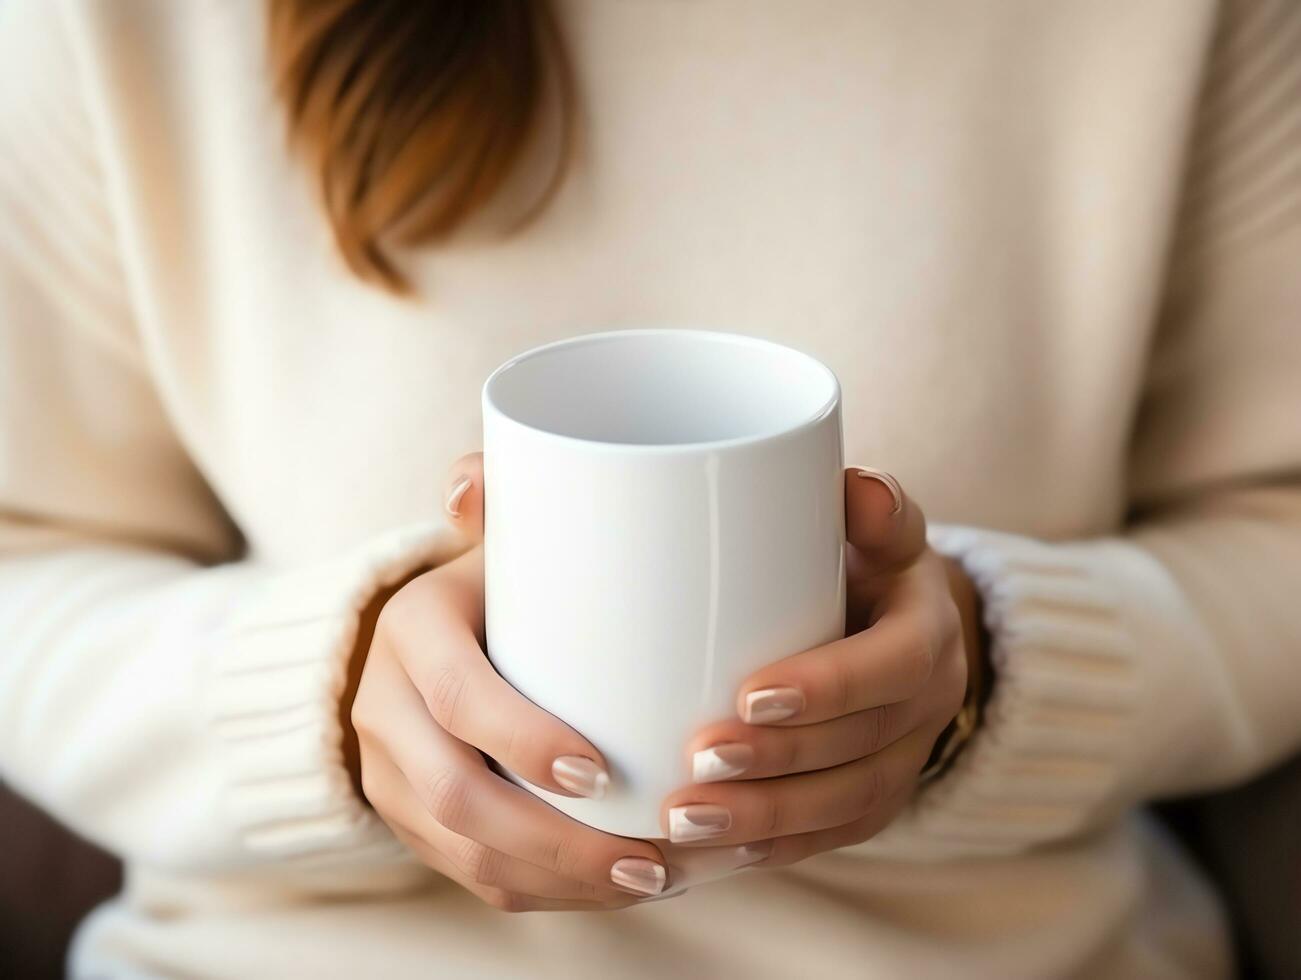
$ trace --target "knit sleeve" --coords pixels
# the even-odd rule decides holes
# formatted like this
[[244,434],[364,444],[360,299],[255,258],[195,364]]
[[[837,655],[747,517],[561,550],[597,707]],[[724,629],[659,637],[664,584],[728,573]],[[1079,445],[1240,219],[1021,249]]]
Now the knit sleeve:
[[1189,164],[1171,262],[1168,291],[1131,444],[1132,521],[1121,534],[1102,540],[1052,543],[968,528],[936,528],[934,546],[960,559],[984,597],[996,679],[984,726],[947,775],[920,794],[908,815],[870,846],[888,853],[933,856],[1008,852],[1089,831],[1139,802],[1240,782],[1301,748],[1301,333],[1301,4],[1279,1],[1226,6],[1209,59],[1203,101],[1190,142]]
[[6,781],[86,837],[132,860],[170,869],[207,869],[274,864],[310,867],[400,867],[400,848],[354,795],[342,765],[337,705],[360,611],[380,587],[449,555],[455,545],[438,525],[401,528],[326,562],[281,568],[240,555],[240,537],[170,426],[135,328],[129,268],[120,259],[111,182],[97,155],[94,120],[80,97],[76,52],[56,4],[38,0],[0,2],[0,328],[0,771]]

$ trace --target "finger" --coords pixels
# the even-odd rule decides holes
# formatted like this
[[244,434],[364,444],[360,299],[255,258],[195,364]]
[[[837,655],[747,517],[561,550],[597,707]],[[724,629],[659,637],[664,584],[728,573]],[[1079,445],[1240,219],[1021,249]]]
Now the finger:
[[482,575],[482,551],[478,548],[409,585],[384,607],[385,641],[394,643],[396,655],[423,698],[429,713],[446,732],[477,748],[515,774],[540,787],[568,796],[601,798],[609,784],[608,770],[601,753],[577,732],[523,696],[495,672],[483,651],[473,625],[482,621],[481,592],[466,582]]
[[446,483],[444,506],[450,523],[468,539],[476,543],[482,541],[484,526],[482,452],[477,452],[462,456],[451,466]]
[[[737,701],[737,712],[742,721],[755,725],[806,725],[913,698],[933,680],[938,669],[957,671],[954,661],[962,658],[950,655],[960,627],[955,611],[946,607],[935,609],[928,601],[926,587],[911,587],[898,591],[883,614],[869,629],[784,659],[760,669],[742,684]],[[930,574],[930,569],[909,571],[919,577]],[[940,678],[948,684],[958,679],[946,673]]]
[[767,857],[757,860],[752,867],[769,868],[794,864],[816,854],[861,843],[873,837],[895,820],[911,798],[913,785],[908,784],[875,811],[849,824],[823,830],[777,838],[771,841],[771,850]]
[[611,911],[637,904],[637,900],[625,895],[619,901],[605,902],[552,898],[513,891],[495,886],[488,886],[462,879],[453,863],[416,835],[395,827],[394,833],[424,864],[443,875],[499,911],[514,913],[534,911]]
[[435,772],[422,783],[423,802],[431,817],[452,832],[474,836],[479,842],[563,877],[619,889],[643,896],[659,895],[668,886],[668,868],[658,851],[647,842],[613,837],[580,824],[523,790],[482,769],[474,772],[455,766]]
[[393,786],[384,796],[383,820],[428,864],[431,851],[437,855],[436,869],[464,884],[545,898],[594,903],[628,905],[636,899],[610,884],[602,885],[563,877],[513,857],[471,838],[453,833],[432,820],[396,766],[386,757],[379,755],[370,761],[372,768],[388,768],[393,775],[382,778]]
[[882,808],[914,782],[925,763],[937,730],[917,730],[876,754],[836,768],[766,780],[747,780],[696,785],[677,791],[667,799],[662,812],[662,824],[671,842],[690,846],[699,842],[711,845],[738,844],[824,830],[861,820]]
[[[405,715],[395,737],[383,743],[393,761],[403,773],[429,817],[446,829],[560,876],[645,896],[661,894],[668,883],[669,873],[661,853],[649,842],[609,835],[580,824],[524,790],[493,774],[475,750],[447,735],[426,713],[416,710]],[[410,697],[418,703],[418,695],[411,689]]]
[[830,768],[879,752],[927,720],[935,707],[929,698],[919,697],[860,711],[820,723],[797,726],[753,726],[734,719],[715,723],[700,730],[688,744],[687,754],[694,784],[737,779],[760,779]]
[[916,559],[926,549],[926,521],[921,509],[904,492],[896,479],[888,473],[866,467],[858,467],[845,470],[845,496],[846,540],[859,552],[867,567],[875,573],[888,572],[905,566]]

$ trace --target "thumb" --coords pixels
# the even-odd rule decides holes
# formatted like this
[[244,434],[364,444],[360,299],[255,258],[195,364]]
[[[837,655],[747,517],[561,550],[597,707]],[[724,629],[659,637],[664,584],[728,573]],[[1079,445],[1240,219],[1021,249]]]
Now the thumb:
[[449,470],[444,499],[444,506],[450,524],[457,529],[469,540],[474,543],[482,542],[484,532],[483,489],[483,477],[482,452],[465,454],[455,462]]
[[904,567],[916,560],[926,548],[926,522],[922,511],[903,491],[898,481],[888,473],[865,467],[853,467],[845,471],[845,508],[847,541],[860,553],[867,570],[875,574]]

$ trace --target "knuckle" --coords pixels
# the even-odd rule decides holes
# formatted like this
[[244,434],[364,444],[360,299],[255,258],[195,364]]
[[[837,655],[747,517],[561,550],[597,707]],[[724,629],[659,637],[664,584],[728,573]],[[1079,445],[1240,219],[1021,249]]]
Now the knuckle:
[[559,834],[552,838],[545,844],[542,855],[543,867],[565,878],[573,878],[581,860],[581,849],[570,834]]
[[363,753],[369,750],[387,752],[391,736],[391,724],[383,706],[381,697],[363,700],[359,697],[354,703],[349,713],[349,721]]
[[807,754],[805,739],[792,732],[788,737],[780,739],[780,748],[777,752],[776,767],[779,772],[796,772],[805,771],[805,766]]
[[481,898],[489,905],[499,911],[510,914],[528,911],[528,903],[525,897],[518,893],[498,888],[487,888],[481,894]]
[[368,704],[363,699],[363,692],[360,690],[349,712],[349,721],[354,731],[360,738],[375,735],[372,717]]
[[579,880],[576,884],[576,897],[581,900],[590,901],[597,901],[604,902],[613,900],[606,899],[595,885],[589,882]]
[[391,638],[401,637],[407,630],[407,625],[412,618],[416,591],[409,585],[395,592],[382,606],[376,619],[376,634]]
[[756,825],[760,838],[767,838],[780,836],[785,820],[784,808],[778,795],[774,793],[765,793],[759,814],[759,818]]
[[490,886],[495,885],[500,879],[504,855],[497,851],[475,840],[467,838],[457,845],[454,858],[458,870],[469,880],[481,885]]
[[870,755],[878,751],[886,744],[889,737],[891,724],[891,705],[885,705],[864,712],[859,732],[859,757]]
[[425,780],[422,789],[424,805],[435,821],[446,828],[455,832],[465,826],[470,807],[471,790],[467,780],[453,769],[440,769]]
[[497,761],[516,771],[526,770],[528,768],[521,757],[522,747],[531,745],[530,741],[521,730],[521,726],[516,723],[510,723],[506,735],[504,748]]
[[400,590],[382,604],[375,621],[375,627],[374,638],[385,637],[390,637],[398,632],[396,625],[401,617],[398,607],[403,602],[402,591]]
[[454,731],[456,713],[464,694],[466,683],[464,674],[451,665],[444,664],[439,667],[433,677],[425,697],[427,707],[433,717],[441,727],[450,732]]
[[880,766],[873,765],[867,767],[858,784],[854,808],[857,815],[869,814],[873,811],[882,803],[886,796],[887,789],[883,772]]
[[853,667],[848,657],[837,657],[831,658],[827,670],[828,705],[834,717],[844,716],[852,711],[855,700],[856,687]]

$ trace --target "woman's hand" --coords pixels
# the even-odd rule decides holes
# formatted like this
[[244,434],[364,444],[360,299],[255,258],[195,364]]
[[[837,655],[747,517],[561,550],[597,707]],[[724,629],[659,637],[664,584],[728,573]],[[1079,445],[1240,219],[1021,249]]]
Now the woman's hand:
[[[564,795],[600,797],[609,781],[602,755],[576,732],[519,694],[495,672],[483,653],[483,551],[476,546],[451,563],[414,578],[384,602],[374,622],[373,637],[355,659],[356,690],[350,713],[360,786],[379,815],[422,861],[496,907],[510,911],[616,909],[664,891],[668,877],[664,856],[651,844],[601,833],[575,821],[490,770],[485,755],[540,787]],[[473,489],[464,472],[454,480],[449,510]],[[460,469],[478,465],[472,457]]]
[[926,546],[924,517],[892,478],[866,469],[846,472],[846,521],[848,542],[848,637],[765,666],[745,681],[737,695],[737,718],[708,725],[687,746],[694,783],[672,794],[665,802],[661,821],[671,841],[687,845],[771,841],[772,853],[759,866],[785,865],[823,851],[864,841],[885,827],[910,799],[936,740],[964,702],[968,670],[964,624],[954,595],[970,605],[975,595],[959,572],[950,586],[954,569]]

